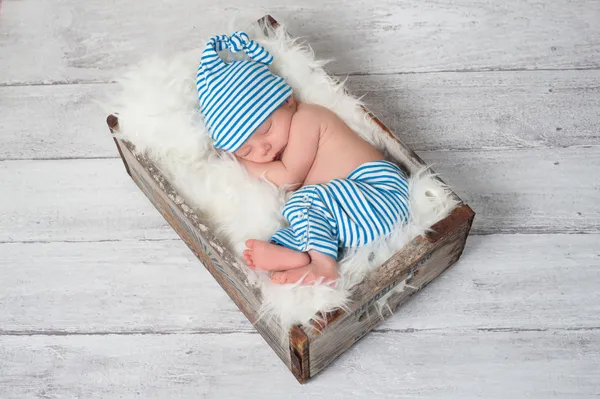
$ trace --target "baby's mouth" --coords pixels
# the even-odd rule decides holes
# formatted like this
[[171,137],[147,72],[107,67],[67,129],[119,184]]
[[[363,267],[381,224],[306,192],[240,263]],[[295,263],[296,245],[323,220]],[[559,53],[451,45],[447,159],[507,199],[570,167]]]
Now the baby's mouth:
[[279,161],[281,158],[281,156],[284,151],[285,147],[277,153],[274,158],[273,161]]

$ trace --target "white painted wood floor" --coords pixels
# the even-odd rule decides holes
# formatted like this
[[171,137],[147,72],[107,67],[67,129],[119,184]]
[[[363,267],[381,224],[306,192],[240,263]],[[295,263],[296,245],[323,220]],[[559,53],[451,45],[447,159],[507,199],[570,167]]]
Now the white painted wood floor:
[[[0,13],[0,398],[383,398],[507,398],[594,397],[600,395],[600,5],[598,0],[496,0],[318,1],[298,2],[231,0],[226,3],[186,0],[119,1],[115,0],[3,0]],[[203,45],[202,38],[221,31],[233,15],[249,23],[266,12],[287,23],[292,34],[307,38],[320,58],[335,58],[328,70],[341,76],[349,75],[348,87],[354,94],[363,95],[370,108],[443,176],[478,214],[462,260],[304,387],[300,385],[126,175],[104,123],[106,116],[93,101],[116,87],[112,82],[127,66],[155,53],[166,54]]]

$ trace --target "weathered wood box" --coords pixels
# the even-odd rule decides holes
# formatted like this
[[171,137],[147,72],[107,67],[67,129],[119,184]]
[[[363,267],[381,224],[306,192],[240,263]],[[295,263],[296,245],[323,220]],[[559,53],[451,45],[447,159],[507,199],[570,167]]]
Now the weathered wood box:
[[[361,283],[353,288],[351,301],[346,310],[339,310],[317,317],[307,325],[296,325],[283,335],[288,339],[281,342],[282,328],[275,323],[259,320],[258,313],[261,301],[261,293],[250,285],[245,275],[238,266],[240,261],[210,230],[200,216],[193,212],[150,159],[135,153],[135,148],[129,143],[114,138],[127,172],[152,203],[218,282],[257,330],[302,384],[315,375],[392,313],[388,311],[379,317],[382,299],[386,302],[392,312],[458,260],[461,255],[475,214],[469,206],[461,202],[449,216],[435,224],[430,233],[416,238],[375,270]],[[425,164],[416,154],[396,139],[403,158],[396,161],[410,173],[420,170]],[[111,115],[106,119],[112,133],[119,130],[118,117]],[[395,137],[375,116],[369,114],[388,134]],[[403,290],[393,290],[402,282],[411,286]],[[326,323],[316,321],[325,318]],[[267,17],[272,24],[277,23]]]

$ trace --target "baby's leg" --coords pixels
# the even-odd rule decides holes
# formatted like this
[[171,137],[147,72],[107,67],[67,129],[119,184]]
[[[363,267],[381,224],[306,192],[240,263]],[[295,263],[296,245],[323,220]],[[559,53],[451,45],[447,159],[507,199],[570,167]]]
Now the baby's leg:
[[302,284],[309,284],[314,282],[333,283],[339,276],[337,268],[337,262],[333,257],[311,250],[309,253],[311,259],[310,263],[306,266],[285,271],[273,273],[271,280],[275,283],[282,284],[291,284],[299,282]]
[[248,265],[252,268],[256,268],[269,271],[280,270],[287,270],[302,267],[308,265],[310,261],[309,255],[304,252],[300,252],[278,245],[263,241],[250,239],[245,242],[246,246],[250,249],[244,251],[244,257]]

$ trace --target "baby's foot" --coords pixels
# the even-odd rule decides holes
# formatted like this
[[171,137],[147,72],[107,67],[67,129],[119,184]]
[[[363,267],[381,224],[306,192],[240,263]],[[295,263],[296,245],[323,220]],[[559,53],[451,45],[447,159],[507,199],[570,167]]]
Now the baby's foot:
[[337,269],[337,262],[332,258],[326,255],[320,254],[322,257],[315,257],[311,250],[311,263],[306,266],[286,271],[273,273],[271,279],[273,283],[280,284],[292,284],[296,283],[305,284],[309,284],[317,282],[332,284],[338,279],[339,275]]
[[269,271],[280,270],[287,270],[307,266],[310,262],[310,258],[307,253],[296,251],[288,248],[263,241],[251,239],[247,240],[245,244],[249,249],[244,251],[244,257],[246,262],[250,268],[256,268]]

